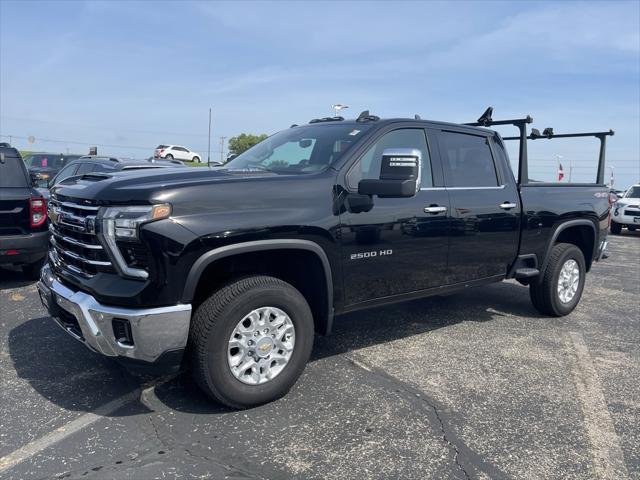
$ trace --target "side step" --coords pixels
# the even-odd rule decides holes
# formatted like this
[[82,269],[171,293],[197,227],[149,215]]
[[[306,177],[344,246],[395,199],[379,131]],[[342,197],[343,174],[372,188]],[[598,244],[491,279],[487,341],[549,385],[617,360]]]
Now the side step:
[[539,275],[540,273],[538,269],[534,268],[518,268],[515,272],[515,276],[513,276],[517,279],[522,279],[535,277]]

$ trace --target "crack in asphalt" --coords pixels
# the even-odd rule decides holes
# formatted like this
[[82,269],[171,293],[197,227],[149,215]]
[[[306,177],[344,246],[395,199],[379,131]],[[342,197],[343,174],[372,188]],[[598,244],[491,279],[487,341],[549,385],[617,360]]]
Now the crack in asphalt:
[[489,464],[465,445],[447,426],[447,422],[442,418],[441,409],[437,405],[437,401],[430,397],[418,388],[370,364],[355,352],[350,352],[346,357],[351,364],[372,374],[394,386],[397,391],[407,393],[412,401],[418,401],[421,406],[427,406],[429,411],[433,411],[435,419],[430,422],[440,430],[444,442],[452,453],[454,463],[460,472],[464,475],[464,479],[468,480],[472,478],[468,470],[472,469],[486,474],[491,478],[510,478],[507,474],[493,465]]

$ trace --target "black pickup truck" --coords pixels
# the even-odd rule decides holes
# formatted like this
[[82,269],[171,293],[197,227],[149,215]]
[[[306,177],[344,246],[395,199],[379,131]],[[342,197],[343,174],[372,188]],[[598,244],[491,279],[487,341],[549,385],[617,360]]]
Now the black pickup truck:
[[46,202],[41,193],[35,189],[32,180],[18,151],[7,145],[0,145],[0,266],[9,265],[20,266],[26,276],[32,279],[37,279],[40,275],[40,270],[47,255],[48,241]]
[[[355,121],[332,116],[279,132],[219,168],[87,175],[65,180],[52,189],[49,210],[53,235],[48,264],[43,268],[39,291],[52,317],[74,337],[101,354],[119,359],[134,367],[151,366],[167,372],[188,363],[197,382],[210,396],[232,407],[243,408],[273,400],[286,393],[302,372],[312,349],[314,333],[329,334],[336,314],[513,279],[530,286],[532,304],[545,315],[560,316],[570,313],[580,300],[588,270],[604,255],[610,205],[603,180],[605,139],[614,132],[555,135],[551,130],[526,132],[530,118],[493,122],[490,108],[476,123],[457,124],[411,119],[380,119],[364,111]],[[602,141],[596,183],[566,185],[529,182],[526,141],[568,136],[595,136]],[[503,142],[508,139],[485,127],[511,124],[519,129],[519,178],[514,177]]]

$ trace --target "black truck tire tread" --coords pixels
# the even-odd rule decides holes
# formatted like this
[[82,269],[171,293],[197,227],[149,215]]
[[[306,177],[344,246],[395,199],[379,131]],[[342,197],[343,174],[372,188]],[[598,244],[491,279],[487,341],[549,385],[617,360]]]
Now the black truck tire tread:
[[[287,365],[294,370],[293,380],[271,398],[265,401],[270,401],[285,395],[302,372],[310,355],[313,342],[313,321],[311,312],[306,301],[300,292],[291,285],[274,277],[257,275],[238,279],[222,287],[214,293],[198,307],[194,315],[189,335],[189,345],[192,374],[195,381],[201,389],[221,403],[230,407],[240,409],[256,405],[263,402],[256,403],[239,401],[231,398],[210,380],[208,373],[208,340],[213,331],[225,321],[224,315],[226,310],[235,302],[241,301],[248,293],[264,287],[274,288],[292,295],[298,295],[306,308],[307,333],[311,338],[298,338],[299,333],[296,331],[296,347],[300,339],[300,348],[309,347],[303,353],[301,365]],[[300,332],[300,337],[306,332]],[[225,362],[224,368],[228,368]]]
[[[534,307],[540,312],[547,315],[557,317],[566,315],[572,311],[579,302],[583,290],[586,273],[586,266],[582,252],[578,247],[573,244],[565,243],[558,243],[552,247],[548,262],[540,282],[532,282],[529,288],[530,292],[530,298]],[[564,308],[558,304],[557,299],[556,282],[562,263],[569,251],[579,263],[581,274],[581,278],[579,287],[575,297],[577,301],[568,309]]]

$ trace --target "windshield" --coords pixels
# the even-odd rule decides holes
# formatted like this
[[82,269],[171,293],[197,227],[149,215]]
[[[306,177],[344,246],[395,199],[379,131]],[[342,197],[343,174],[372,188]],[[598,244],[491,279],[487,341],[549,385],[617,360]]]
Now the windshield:
[[63,157],[59,154],[31,154],[26,156],[24,160],[27,166],[31,168],[41,168],[58,169],[62,167]]
[[624,197],[625,198],[640,198],[640,186],[634,186],[630,188],[629,188]]
[[361,134],[370,127],[366,125],[340,124],[325,125],[295,127],[275,134],[259,143],[226,164],[226,168],[236,170],[259,170],[282,174],[301,174],[318,172],[323,170],[343,155],[356,141]]

